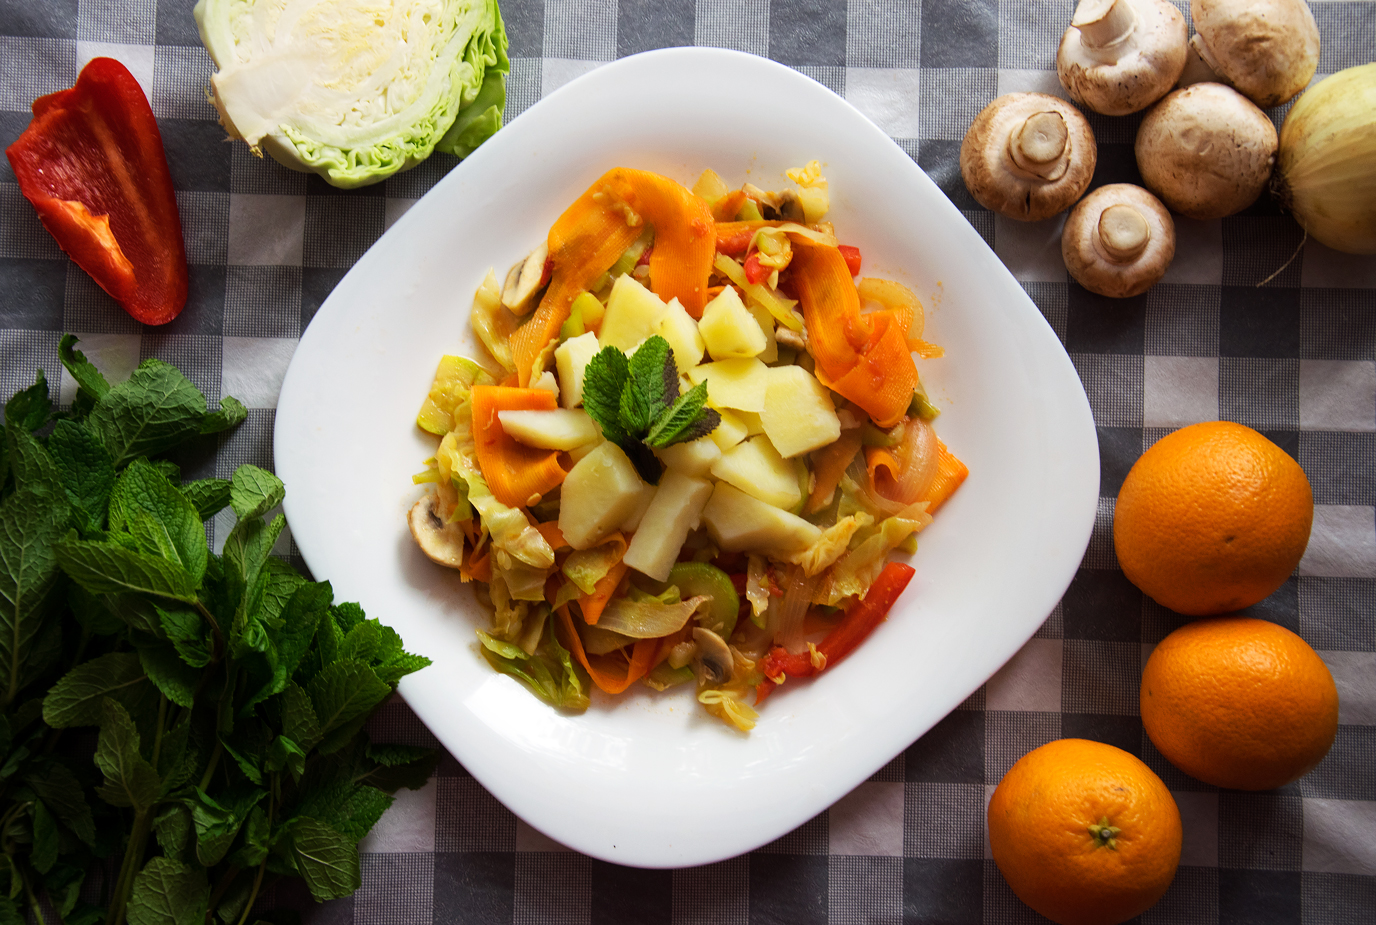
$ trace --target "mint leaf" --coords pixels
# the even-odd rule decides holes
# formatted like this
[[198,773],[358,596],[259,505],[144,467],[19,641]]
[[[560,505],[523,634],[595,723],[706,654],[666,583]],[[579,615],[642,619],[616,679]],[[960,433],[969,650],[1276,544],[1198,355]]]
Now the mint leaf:
[[210,663],[212,656],[211,646],[208,636],[208,630],[201,615],[195,611],[183,609],[164,609],[160,607],[156,609],[163,632],[176,649],[177,654],[186,664],[196,668],[203,668]]
[[145,460],[139,459],[130,464],[116,482],[109,501],[109,530],[127,531],[137,539],[142,551],[156,554],[184,568],[195,585],[199,584],[207,565],[208,551],[203,522],[194,506],[170,480]]
[[266,791],[256,787],[240,786],[222,794],[217,800],[197,789],[188,800],[197,837],[196,856],[202,865],[210,868],[222,860],[252,809],[267,795]]
[[175,446],[199,434],[201,419],[207,414],[204,395],[174,367],[155,359],[149,359],[141,363],[128,380],[110,389],[96,403],[86,422],[104,443],[118,467],[140,456],[150,456]]
[[56,545],[58,560],[65,572],[86,590],[96,594],[127,592],[152,595],[192,603],[196,602],[196,582],[186,570],[177,564],[158,557],[109,544],[67,538]]
[[138,647],[138,655],[141,666],[149,679],[167,699],[181,707],[191,708],[194,704],[194,695],[201,677],[201,671],[183,662],[174,647],[165,643],[158,643],[153,645]]
[[[60,624],[50,619],[60,576],[55,545],[66,529],[67,507],[65,499],[47,487],[24,486],[0,503],[0,702],[10,704],[22,689],[45,669],[53,657],[51,633],[60,631]],[[23,432],[20,441],[33,439]]]
[[243,464],[234,471],[231,480],[231,504],[237,517],[241,521],[266,514],[269,510],[281,504],[285,494],[283,483],[273,474],[252,464]]
[[43,372],[40,368],[36,375],[35,384],[14,394],[5,404],[4,408],[6,425],[16,427],[28,432],[36,431],[47,422],[51,409],[47,383]]
[[84,534],[104,529],[108,501],[116,480],[116,471],[111,457],[101,442],[83,425],[65,419],[57,421],[47,445],[71,504],[80,514]]
[[95,792],[113,806],[133,807],[136,812],[146,812],[159,798],[161,781],[155,769],[140,753],[140,737],[128,710],[119,702],[108,698],[102,703],[103,718],[94,759],[97,767],[105,776],[105,781]]
[[68,767],[56,761],[49,761],[42,765],[39,771],[25,776],[24,781],[45,804],[51,813],[87,846],[95,843],[95,827],[91,807],[87,804],[80,782]]
[[59,345],[59,358],[64,366],[78,384],[79,394],[84,393],[88,401],[93,402],[103,397],[110,389],[108,382],[96,367],[87,360],[83,353],[74,348],[79,339],[73,334],[66,334],[61,339]]
[[126,911],[127,922],[131,925],[180,925],[184,923],[201,922],[206,918],[210,900],[210,890],[205,871],[166,857],[157,857],[150,860],[135,878]]
[[313,897],[318,901],[340,898],[350,895],[362,884],[356,841],[327,824],[308,817],[298,817],[290,823],[290,844],[292,856]]
[[211,478],[184,483],[181,487],[181,491],[197,510],[199,516],[202,521],[208,520],[225,507],[229,505],[231,500],[231,482],[225,479]]
[[153,830],[158,843],[166,855],[172,859],[186,861],[188,854],[192,826],[190,810],[183,804],[171,804],[157,814],[153,823]]
[[617,348],[609,346],[601,349],[589,362],[585,370],[583,396],[585,410],[601,428],[605,438],[621,445],[627,436],[627,431],[621,422],[620,407],[622,394],[629,378],[629,364],[624,353]]
[[695,440],[707,435],[720,424],[721,416],[716,410],[704,407],[707,397],[707,382],[703,381],[678,398],[656,421],[650,429],[645,441],[649,446],[662,449],[673,444]]
[[62,728],[101,724],[104,714],[104,702],[107,697],[120,701],[128,712],[138,712],[150,688],[137,655],[127,652],[108,653],[77,665],[57,682],[43,700],[43,719],[52,728]]
[[246,419],[247,409],[238,400],[231,396],[225,396],[221,401],[219,410],[206,415],[200,422],[199,432],[203,435],[219,433],[234,427]]
[[322,734],[319,721],[310,697],[301,686],[293,682],[289,682],[283,693],[282,708],[282,732],[305,750],[309,750],[319,739]]
[[59,850],[59,835],[57,825],[41,799],[35,799],[31,808],[32,833],[32,847],[29,861],[38,872],[47,873],[57,861]]
[[667,409],[679,395],[679,379],[672,349],[663,337],[656,335],[646,340],[629,360],[630,381],[648,412],[648,420],[644,426],[636,429],[642,435],[648,425]]
[[391,687],[380,680],[370,666],[356,660],[341,660],[328,665],[312,679],[307,689],[324,737],[318,747],[323,755],[336,750],[347,742],[361,726],[367,715],[391,693]]

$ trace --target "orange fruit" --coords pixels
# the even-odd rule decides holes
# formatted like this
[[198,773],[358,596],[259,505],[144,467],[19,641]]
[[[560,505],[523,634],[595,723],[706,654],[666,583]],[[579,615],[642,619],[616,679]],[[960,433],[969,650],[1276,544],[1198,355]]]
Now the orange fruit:
[[1154,650],[1143,671],[1140,699],[1141,718],[1148,736],[1159,751],[1179,769],[1204,782],[1223,787],[1247,790],[1269,790],[1297,779],[1319,764],[1334,742],[1338,724],[1338,695],[1332,675],[1318,654],[1299,635],[1269,621],[1235,616],[1193,622],[1169,634]]
[[1223,614],[1258,603],[1277,589],[1296,568],[1306,548],[1314,513],[1311,486],[1301,466],[1287,453],[1252,428],[1230,422],[1206,422],[1182,428],[1154,443],[1131,468],[1117,497],[1112,534],[1119,563],[1129,580],[1158,603],[1186,615]]
[[1168,889],[1178,865],[1182,841],[1181,820],[1175,801],[1161,779],[1134,755],[1110,745],[1081,739],[1061,739],[1039,747],[1017,761],[995,789],[986,816],[993,859],[1015,894],[1035,911],[1061,925],[1117,925],[1154,905]]

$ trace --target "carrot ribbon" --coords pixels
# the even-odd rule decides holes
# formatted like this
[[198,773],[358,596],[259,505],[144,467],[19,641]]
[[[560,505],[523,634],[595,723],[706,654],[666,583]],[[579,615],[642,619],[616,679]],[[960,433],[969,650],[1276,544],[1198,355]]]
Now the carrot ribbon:
[[565,638],[565,644],[587,671],[598,688],[609,694],[619,694],[648,673],[655,663],[660,641],[656,639],[640,639],[634,645],[629,660],[621,655],[590,656],[585,652],[568,609],[566,605],[555,610]]
[[549,390],[477,385],[471,391],[473,431],[476,455],[483,475],[495,497],[508,507],[525,507],[563,482],[566,472],[560,465],[558,451],[530,447],[517,442],[504,431],[497,416],[500,410],[553,410],[557,408],[557,397]]
[[547,236],[552,272],[550,284],[531,320],[513,332],[510,344],[522,387],[539,375],[546,348],[556,339],[576,296],[590,288],[640,235],[646,222],[655,228],[655,240],[649,263],[652,291],[666,302],[676,297],[695,319],[705,305],[715,239],[711,208],[675,181],[650,172],[616,167],[597,180],[557,220]]

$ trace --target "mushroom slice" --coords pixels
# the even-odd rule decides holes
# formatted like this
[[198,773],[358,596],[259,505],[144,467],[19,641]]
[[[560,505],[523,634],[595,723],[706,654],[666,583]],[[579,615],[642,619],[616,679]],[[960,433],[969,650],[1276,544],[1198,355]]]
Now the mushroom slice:
[[730,680],[734,669],[734,659],[729,646],[716,632],[700,627],[693,627],[693,638],[697,648],[694,658],[699,687],[723,684]]
[[1171,262],[1175,249],[1174,225],[1167,209],[1154,195],[1138,186],[1120,183],[1103,186],[1088,195],[1071,210],[1062,232],[1062,253],[1068,272],[1086,289],[1104,296],[1122,298],[1141,294],[1161,279]]
[[1122,116],[1143,109],[1166,94],[1179,79],[1187,59],[1187,26],[1183,16],[1168,0],[1081,0],[1057,51],[1057,71],[1060,81],[1072,98],[1098,113]]
[[1022,221],[1040,221],[1065,209],[1081,196],[1091,180],[1097,157],[1097,148],[1088,121],[1070,102],[1041,93],[1011,93],[996,98],[977,115],[961,144],[960,171],[971,194],[982,206]]
[[1147,112],[1140,125],[1135,140],[1135,159],[1146,187],[1159,196],[1170,209],[1193,219],[1207,221],[1233,214],[1251,205],[1266,188],[1278,151],[1278,134],[1270,118],[1244,96],[1220,83],[1201,83],[1170,93]]
[[1181,85],[1207,79],[1228,84],[1264,109],[1284,104],[1306,87],[1316,72],[1320,48],[1320,35],[1313,15],[1305,0],[1191,0],[1191,14],[1196,33],[1189,42],[1190,62]]
[[435,508],[436,496],[432,493],[428,493],[415,503],[408,513],[408,524],[415,540],[427,557],[438,564],[457,569],[461,564],[465,537],[459,526],[453,523],[446,524]]
[[545,268],[548,256],[548,242],[541,242],[528,256],[523,262],[513,266],[505,281],[501,301],[503,305],[517,315],[526,314],[533,307],[531,299],[546,281]]

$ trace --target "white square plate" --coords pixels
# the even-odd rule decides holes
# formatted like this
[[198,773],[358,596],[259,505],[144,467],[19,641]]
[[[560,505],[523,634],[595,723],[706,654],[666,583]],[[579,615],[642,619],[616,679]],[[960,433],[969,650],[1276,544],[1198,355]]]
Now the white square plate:
[[[622,59],[569,83],[528,110],[444,178],[385,234],[338,285],[305,332],[282,387],[275,424],[275,464],[287,487],[286,510],[294,536],[314,575],[401,632],[408,649],[430,656],[434,666],[404,679],[400,690],[419,716],[477,780],[530,825],[569,847],[611,862],[648,867],[694,866],[746,852],[799,826],[866,779],[973,692],[1032,636],[1069,584],[1086,547],[1096,513],[1099,467],[1094,423],[1079,378],[1061,345],[1032,302],[960,213],[902,150],[855,109],[818,83],[765,59],[719,49],[670,49]],[[592,181],[614,165],[655,170],[690,185],[705,166],[735,185],[747,180],[767,189],[785,186],[784,171],[813,159],[824,165],[838,237],[864,254],[863,275],[900,279],[927,305],[926,338],[946,348],[946,358],[919,361],[924,384],[943,412],[936,430],[972,473],[920,539],[915,578],[888,618],[852,656],[816,679],[785,685],[765,704],[756,730],[742,735],[700,711],[687,691],[654,692],[638,687],[618,700],[596,695],[585,715],[565,715],[544,706],[511,678],[494,673],[478,653],[474,630],[488,621],[455,573],[433,565],[412,545],[404,515],[420,492],[409,481],[436,445],[413,422],[441,354],[478,351],[467,321],[473,293],[490,266],[500,274],[544,237],[554,220]]]

